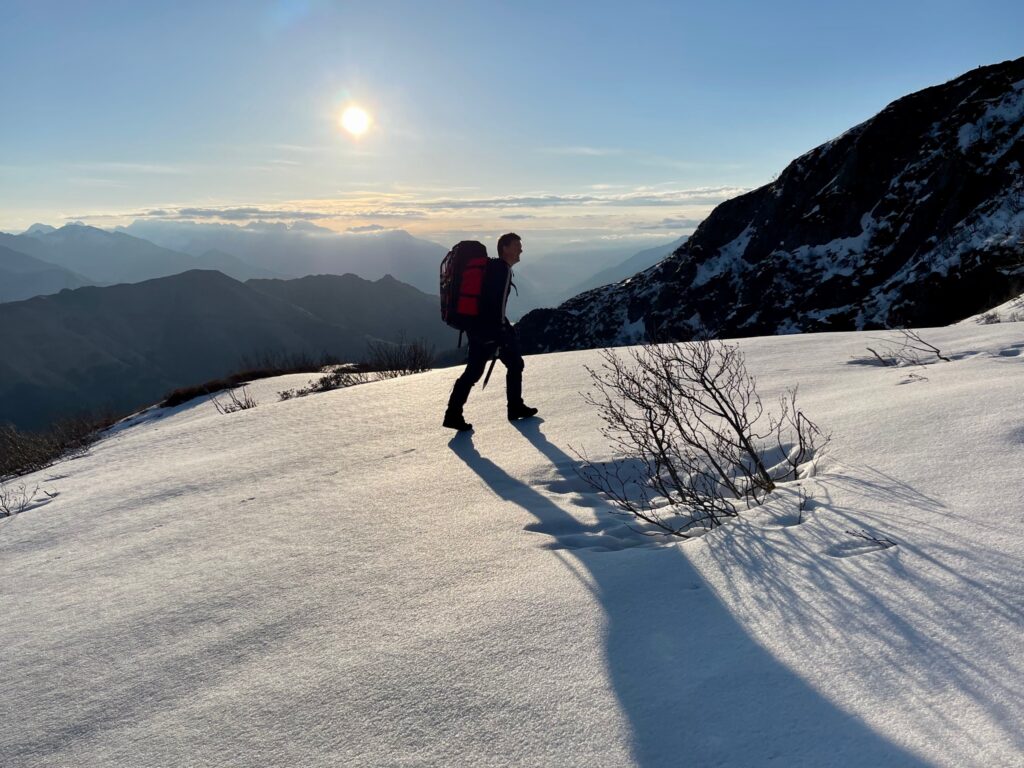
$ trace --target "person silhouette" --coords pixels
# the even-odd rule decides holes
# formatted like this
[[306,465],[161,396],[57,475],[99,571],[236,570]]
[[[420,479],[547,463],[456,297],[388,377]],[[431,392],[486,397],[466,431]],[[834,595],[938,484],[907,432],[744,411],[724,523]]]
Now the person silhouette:
[[463,410],[472,388],[483,374],[489,360],[500,359],[506,369],[507,415],[510,421],[531,417],[537,414],[538,409],[527,406],[522,399],[522,377],[524,365],[517,332],[506,316],[507,301],[512,287],[512,267],[520,261],[523,249],[520,236],[514,233],[506,233],[499,238],[497,244],[498,258],[488,261],[483,283],[479,317],[473,327],[467,330],[469,346],[467,363],[463,372],[453,385],[442,426],[460,431],[472,430],[472,425],[465,421]]

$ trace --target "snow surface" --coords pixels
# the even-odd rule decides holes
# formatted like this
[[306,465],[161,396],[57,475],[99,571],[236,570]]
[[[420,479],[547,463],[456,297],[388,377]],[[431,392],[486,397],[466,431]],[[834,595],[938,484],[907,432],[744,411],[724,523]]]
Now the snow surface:
[[[1012,86],[1013,91],[1006,94],[989,106],[978,120],[961,126],[958,132],[958,144],[961,151],[966,153],[974,143],[980,140],[989,140],[997,133],[1018,122],[1024,117],[1024,90],[1019,82]],[[986,162],[991,163],[997,162],[1021,136],[1024,129],[1016,131],[1014,136],[986,155]]]
[[[830,456],[802,486],[812,506],[798,519],[793,482],[737,522],[685,544],[632,532],[574,473],[571,445],[607,459],[596,416],[579,398],[598,351],[528,357],[525,393],[544,418],[511,425],[505,421],[500,376],[472,396],[466,413],[476,432],[455,437],[438,426],[455,368],[280,402],[275,392],[304,384],[306,375],[259,381],[249,387],[259,407],[223,416],[205,399],[119,429],[88,454],[22,480],[57,494],[49,504],[0,521],[0,765],[14,766],[1019,766],[1024,764],[1024,325],[1010,323],[925,330],[921,335],[954,359],[922,368],[920,377],[866,363],[877,332],[758,338],[740,342],[766,402],[796,383],[806,412],[834,435]],[[889,537],[897,547],[873,546],[847,530]]]
[[712,279],[726,272],[736,272],[745,266],[743,256],[755,231],[755,227],[752,222],[734,239],[721,247],[715,256],[704,261],[699,265],[691,286],[696,287],[704,285]]
[[1024,293],[991,309],[964,319],[957,324],[959,325],[982,324],[1014,322],[1024,322]]

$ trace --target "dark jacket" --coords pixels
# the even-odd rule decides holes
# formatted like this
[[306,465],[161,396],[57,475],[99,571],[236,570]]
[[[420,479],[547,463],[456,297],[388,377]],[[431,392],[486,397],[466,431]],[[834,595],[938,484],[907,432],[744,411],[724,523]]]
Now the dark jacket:
[[506,306],[512,283],[512,271],[510,266],[501,259],[491,258],[488,263],[482,287],[479,318],[472,333],[486,337],[497,337],[509,324],[506,317]]

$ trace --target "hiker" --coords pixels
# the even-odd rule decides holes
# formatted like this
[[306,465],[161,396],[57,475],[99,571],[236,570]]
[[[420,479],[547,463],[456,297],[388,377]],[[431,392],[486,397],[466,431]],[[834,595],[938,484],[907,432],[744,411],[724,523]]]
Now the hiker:
[[517,333],[506,317],[506,305],[512,285],[512,267],[519,262],[522,251],[521,237],[514,233],[507,233],[500,237],[497,244],[498,259],[487,259],[480,299],[479,316],[466,331],[469,343],[467,367],[453,386],[442,426],[461,431],[472,430],[472,425],[466,422],[463,415],[463,409],[472,388],[482,376],[488,363],[497,357],[506,368],[507,414],[510,421],[532,417],[538,409],[526,406],[522,399],[522,374],[524,366]]

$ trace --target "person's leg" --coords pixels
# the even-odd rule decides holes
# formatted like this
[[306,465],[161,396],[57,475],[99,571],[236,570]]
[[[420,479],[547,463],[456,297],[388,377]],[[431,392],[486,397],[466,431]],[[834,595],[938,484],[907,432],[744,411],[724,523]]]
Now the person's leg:
[[494,352],[494,344],[481,343],[470,338],[467,364],[463,373],[455,382],[449,398],[446,414],[460,416],[472,388],[482,376],[489,358]]
[[508,328],[504,334],[500,357],[507,370],[506,377],[506,383],[508,418],[513,420],[535,416],[538,410],[525,405],[522,398],[522,377],[525,364],[522,356],[517,333],[512,328]]
[[522,376],[525,365],[520,350],[518,340],[513,333],[508,333],[508,338],[501,348],[499,358],[506,368],[506,386],[507,402],[509,409],[523,405],[522,394]]

